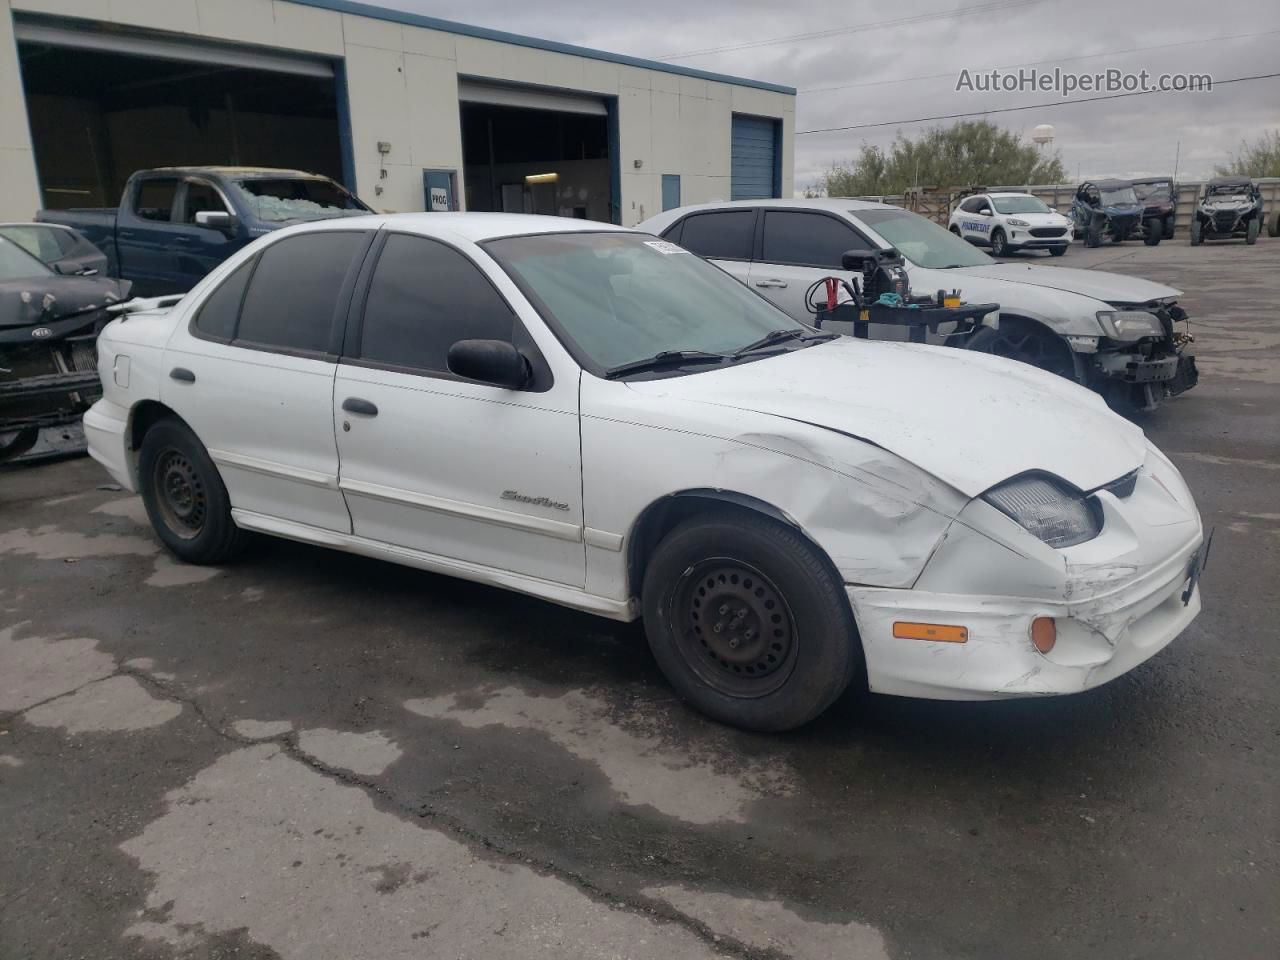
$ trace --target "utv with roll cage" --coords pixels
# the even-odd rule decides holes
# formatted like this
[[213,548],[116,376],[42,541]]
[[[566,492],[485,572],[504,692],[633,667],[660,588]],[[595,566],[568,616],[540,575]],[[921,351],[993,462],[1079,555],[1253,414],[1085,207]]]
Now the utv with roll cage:
[[1205,240],[1243,238],[1248,245],[1256,244],[1264,219],[1264,208],[1261,190],[1251,178],[1239,176],[1215,177],[1206,184],[1198,204],[1190,228],[1190,245],[1199,245]]
[[1164,236],[1162,219],[1156,217],[1146,218],[1144,204],[1138,199],[1132,182],[1127,180],[1099,180],[1083,182],[1078,189],[1071,210],[1077,236],[1082,237],[1087,247],[1099,247],[1105,237],[1116,243],[1132,239],[1142,239],[1147,246],[1156,246]]

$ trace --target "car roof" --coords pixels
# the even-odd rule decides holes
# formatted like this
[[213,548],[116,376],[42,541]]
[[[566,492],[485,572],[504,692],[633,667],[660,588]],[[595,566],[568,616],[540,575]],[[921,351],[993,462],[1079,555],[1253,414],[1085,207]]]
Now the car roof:
[[1247,186],[1253,183],[1252,179],[1244,176],[1232,175],[1233,176],[1216,177],[1209,180],[1207,186]]
[[1121,179],[1103,179],[1092,181],[1093,185],[1101,189],[1119,189],[1125,187],[1129,187],[1133,185],[1133,181]]
[[990,191],[984,195],[994,197],[1034,196],[1028,191]]
[[289,228],[290,233],[315,230],[383,228],[429,236],[448,237],[477,243],[505,237],[554,233],[609,232],[634,232],[627,228],[608,223],[572,218],[527,214],[474,212],[407,212],[390,214],[373,214],[312,221]]
[[1172,183],[1172,176],[1154,176],[1152,177],[1137,178],[1128,182],[1135,185],[1139,185],[1163,183]]
[[[841,212],[850,210],[887,208],[891,205],[878,202],[852,198],[826,197],[824,198],[772,198],[715,202],[683,206],[677,209],[681,214],[706,209],[720,209],[738,207],[777,207],[828,210]],[[676,213],[673,209],[667,213]]]
[[194,174],[208,174],[242,178],[260,178],[283,177],[314,179],[328,179],[325,175],[294,169],[245,166],[215,165],[200,165],[198,166],[176,166],[151,168],[145,173]]

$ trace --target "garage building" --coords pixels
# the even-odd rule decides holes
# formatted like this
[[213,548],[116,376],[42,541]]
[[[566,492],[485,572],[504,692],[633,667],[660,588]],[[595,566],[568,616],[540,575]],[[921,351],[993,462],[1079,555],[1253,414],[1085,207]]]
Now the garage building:
[[281,167],[317,171],[345,183],[378,210],[470,209],[547,213],[632,225],[670,206],[715,200],[791,196],[795,89],[339,0],[0,0],[0,219],[28,219],[39,208],[115,206],[126,178],[139,168],[212,164]]

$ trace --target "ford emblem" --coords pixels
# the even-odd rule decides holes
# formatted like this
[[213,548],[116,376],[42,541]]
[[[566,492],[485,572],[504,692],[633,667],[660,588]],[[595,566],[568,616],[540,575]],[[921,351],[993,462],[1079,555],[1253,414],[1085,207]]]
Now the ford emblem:
[[53,332],[50,328],[44,326],[35,328],[31,332],[31,337],[38,339],[42,339],[51,336]]

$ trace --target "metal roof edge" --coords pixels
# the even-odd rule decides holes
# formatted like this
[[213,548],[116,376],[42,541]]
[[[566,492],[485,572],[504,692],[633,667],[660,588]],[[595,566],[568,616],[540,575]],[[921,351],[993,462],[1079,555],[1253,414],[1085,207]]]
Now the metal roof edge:
[[593,59],[646,69],[795,96],[797,92],[795,87],[727,75],[554,41],[536,38],[442,19],[426,15],[347,0],[286,0],[292,3],[337,12],[526,47]]

